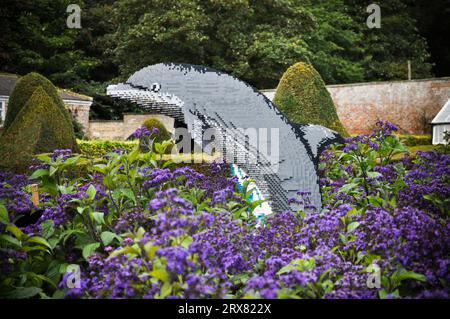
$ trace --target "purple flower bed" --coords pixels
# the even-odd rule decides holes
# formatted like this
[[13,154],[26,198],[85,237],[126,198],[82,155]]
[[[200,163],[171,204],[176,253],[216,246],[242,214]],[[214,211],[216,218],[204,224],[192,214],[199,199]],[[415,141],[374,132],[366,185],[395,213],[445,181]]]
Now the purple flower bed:
[[[285,211],[268,216],[259,223],[252,215],[252,206],[245,193],[236,186],[236,180],[228,176],[229,166],[220,164],[175,167],[158,162],[158,154],[134,152],[114,152],[95,162],[58,150],[51,157],[42,156],[31,177],[0,174],[0,296],[12,298],[49,297],[56,298],[402,298],[448,298],[450,277],[449,245],[450,241],[449,205],[450,155],[437,152],[419,153],[417,157],[395,161],[392,156],[407,150],[393,134],[396,129],[392,124],[380,121],[373,133],[348,139],[344,145],[336,145],[323,154],[320,166],[324,206],[321,212],[308,205],[308,192],[299,192],[299,197],[290,201],[303,204],[305,211]],[[36,207],[31,203],[30,182],[39,183],[41,203]],[[86,165],[86,173],[75,177],[67,172],[78,165]],[[39,216],[32,222],[24,222],[26,215]]]

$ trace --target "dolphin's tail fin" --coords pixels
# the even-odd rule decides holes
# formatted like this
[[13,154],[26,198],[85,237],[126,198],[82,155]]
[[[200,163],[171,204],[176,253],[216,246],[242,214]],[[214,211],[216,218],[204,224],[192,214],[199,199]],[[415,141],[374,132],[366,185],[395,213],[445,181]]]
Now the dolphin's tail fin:
[[291,123],[296,133],[302,140],[307,147],[308,148],[308,152],[315,165],[318,165],[320,156],[327,146],[336,143],[343,143],[344,141],[343,137],[335,131],[329,129],[325,127],[319,125],[307,124],[301,124]]

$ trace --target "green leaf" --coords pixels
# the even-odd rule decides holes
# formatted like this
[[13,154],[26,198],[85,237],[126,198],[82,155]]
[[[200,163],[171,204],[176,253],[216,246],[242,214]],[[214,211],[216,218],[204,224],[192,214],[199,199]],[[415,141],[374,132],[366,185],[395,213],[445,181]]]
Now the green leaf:
[[100,247],[100,243],[92,243],[87,245],[83,248],[82,253],[83,257],[87,260],[90,255],[99,247]]
[[18,287],[10,291],[6,296],[6,298],[11,299],[23,299],[30,298],[42,292],[42,289],[41,289],[37,287]]
[[356,188],[357,186],[358,188],[358,184],[356,183],[349,183],[344,185],[339,189],[339,193],[343,193],[343,192],[347,193]]
[[37,159],[43,162],[48,164],[52,163],[52,160],[50,156],[45,154],[40,154],[36,156]]
[[159,248],[159,246],[155,246],[150,242],[149,242],[144,245],[144,250],[146,251],[147,255],[149,258],[149,260],[153,260],[155,256],[157,251]]
[[15,246],[20,248],[22,245],[20,241],[13,237],[9,235],[5,234],[1,234],[0,236],[0,240],[11,244]]
[[180,245],[186,249],[188,249],[190,245],[193,241],[193,238],[191,236],[186,236],[188,237],[184,238]]
[[6,207],[4,205],[0,205],[0,222],[4,224],[9,224],[10,222],[8,213]]
[[41,251],[45,252],[50,253],[49,249],[44,246],[39,245],[35,245],[33,246],[23,246],[23,251],[28,252],[37,251]]
[[23,233],[17,226],[13,225],[8,225],[6,228],[6,230],[11,232],[17,239],[21,240]]
[[370,178],[377,178],[381,176],[382,176],[382,174],[378,172],[367,172],[367,176]]
[[49,175],[49,170],[47,169],[39,169],[35,171],[34,171],[30,178],[31,179],[36,179],[43,176],[48,175]]
[[136,199],[134,194],[132,190],[128,188],[125,188],[120,190],[122,194],[126,197],[130,199],[135,203],[136,203]]
[[27,241],[30,243],[36,243],[49,248],[52,249],[51,245],[43,238],[38,236],[36,236],[29,238]]
[[113,251],[110,255],[110,257],[114,257],[120,255],[126,254],[139,255],[139,253],[136,249],[131,246],[126,246],[118,250]]
[[104,213],[100,212],[94,212],[92,213],[91,214],[91,215],[95,221],[99,224],[105,224],[104,217]]
[[353,222],[351,223],[347,226],[347,232],[350,233],[361,225],[360,224],[359,222]]
[[52,236],[55,230],[54,227],[54,221],[52,220],[47,220],[41,223],[42,233],[42,234],[44,238],[48,238]]
[[94,185],[90,185],[86,192],[89,196],[89,198],[91,201],[94,200],[95,196],[97,192],[95,187]]
[[61,274],[59,270],[62,264],[66,265],[68,265],[63,262],[59,260],[52,260],[49,264],[46,272],[46,276],[51,280],[54,282],[58,282],[61,276]]
[[277,273],[277,275],[281,275],[285,273],[289,272],[293,270],[293,266],[289,264],[290,265],[287,265],[281,268]]
[[388,293],[387,292],[385,289],[381,289],[380,291],[379,289],[379,298],[381,299],[385,299]]
[[161,289],[161,291],[159,297],[159,298],[163,299],[170,295],[170,294],[172,291],[172,286],[170,282],[168,281],[164,283]]
[[165,161],[162,166],[163,169],[168,167],[173,164],[175,163],[171,160],[167,160],[169,161]]
[[102,231],[101,237],[102,241],[105,246],[109,245],[115,238],[118,238],[118,236],[114,233],[108,231],[104,231],[103,233]]
[[58,169],[55,167],[51,166],[49,169],[49,176],[53,176],[57,171]]
[[169,278],[169,274],[167,272],[165,268],[159,268],[161,269],[156,269],[150,272],[150,276],[151,276],[160,280],[163,282],[167,282]]
[[68,166],[72,166],[73,165],[79,160],[80,156],[74,156],[76,157],[71,157],[65,160],[64,164]]
[[133,150],[130,154],[129,152],[128,156],[129,162],[132,163],[135,161],[140,154],[140,150],[138,149]]
[[348,240],[347,236],[341,233],[339,234],[340,238],[340,239],[343,244],[347,244]]
[[154,145],[155,151],[159,154],[164,154],[165,150],[165,147],[160,143],[154,143]]
[[400,271],[397,276],[397,278],[400,282],[401,281],[409,279],[415,280],[423,282],[426,282],[427,280],[426,276],[422,275],[423,274],[416,273],[412,271],[408,271],[404,270],[405,271]]

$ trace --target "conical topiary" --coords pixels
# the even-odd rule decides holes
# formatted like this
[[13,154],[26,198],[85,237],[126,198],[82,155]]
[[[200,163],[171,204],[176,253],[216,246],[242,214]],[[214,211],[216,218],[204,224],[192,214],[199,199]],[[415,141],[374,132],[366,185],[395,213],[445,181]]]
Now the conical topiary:
[[72,127],[67,124],[67,118],[63,111],[56,105],[53,98],[49,96],[42,87],[38,87],[24,106],[15,117],[14,121],[4,132],[0,140],[0,167],[12,171],[21,171],[26,170],[31,163],[34,154],[51,152],[57,149],[69,149],[73,144],[74,136]]
[[[35,72],[31,72],[19,79],[15,85],[8,102],[8,107],[5,119],[3,132],[5,133],[13,122],[21,110],[27,103],[30,98],[38,87],[42,87],[47,94],[53,101],[57,108],[59,108],[62,113],[69,128],[73,131],[72,116],[66,109],[62,100],[55,86],[45,77]],[[69,148],[77,152],[79,151],[75,137],[73,138],[72,144]]]
[[277,88],[273,102],[288,118],[291,122],[302,124],[318,124],[336,131],[343,136],[348,136],[348,134],[338,117],[334,103],[319,73],[315,70],[313,66],[304,62],[299,62],[288,68],[282,77]]
[[172,136],[170,132],[169,132],[161,121],[155,118],[148,118],[148,119],[144,121],[143,126],[144,126],[150,131],[151,131],[156,128],[158,131],[155,135],[155,142],[161,143],[163,141],[171,139]]

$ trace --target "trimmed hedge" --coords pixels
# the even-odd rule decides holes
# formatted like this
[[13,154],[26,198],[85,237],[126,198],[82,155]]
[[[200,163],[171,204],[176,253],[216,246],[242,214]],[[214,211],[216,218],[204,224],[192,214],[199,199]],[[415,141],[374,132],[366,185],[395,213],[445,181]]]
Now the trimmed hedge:
[[[45,77],[35,72],[31,72],[19,79],[15,85],[9,99],[7,111],[4,124],[4,132],[6,133],[7,129],[11,126],[20,112],[25,106],[38,87],[41,87],[51,99],[55,105],[60,111],[65,119],[65,122],[71,132],[71,135],[74,136],[74,131],[71,114],[67,111],[61,98],[55,86]],[[72,144],[67,147],[75,151],[79,151],[76,142],[75,137],[73,137]]]
[[115,141],[93,140],[86,141],[82,140],[78,140],[78,144],[80,148],[82,154],[89,156],[96,157],[101,157],[108,153],[112,152],[113,150],[121,148],[127,151],[131,151],[138,146],[138,141]]
[[343,136],[350,136],[347,132],[338,117],[335,106],[322,78],[312,65],[304,62],[299,62],[290,67],[283,75],[277,88],[273,102],[287,117],[290,121],[300,124],[314,124],[321,125],[336,131]]
[[0,167],[5,168],[11,171],[25,171],[32,162],[32,158],[34,154],[53,152],[56,149],[67,149],[73,147],[74,137],[73,130],[64,113],[54,102],[54,100],[42,87],[38,87],[27,102],[24,107],[22,107],[12,123],[3,133],[0,142]]
[[404,141],[405,145],[410,146],[432,145],[432,136],[430,135],[401,135],[397,136],[403,141]]

